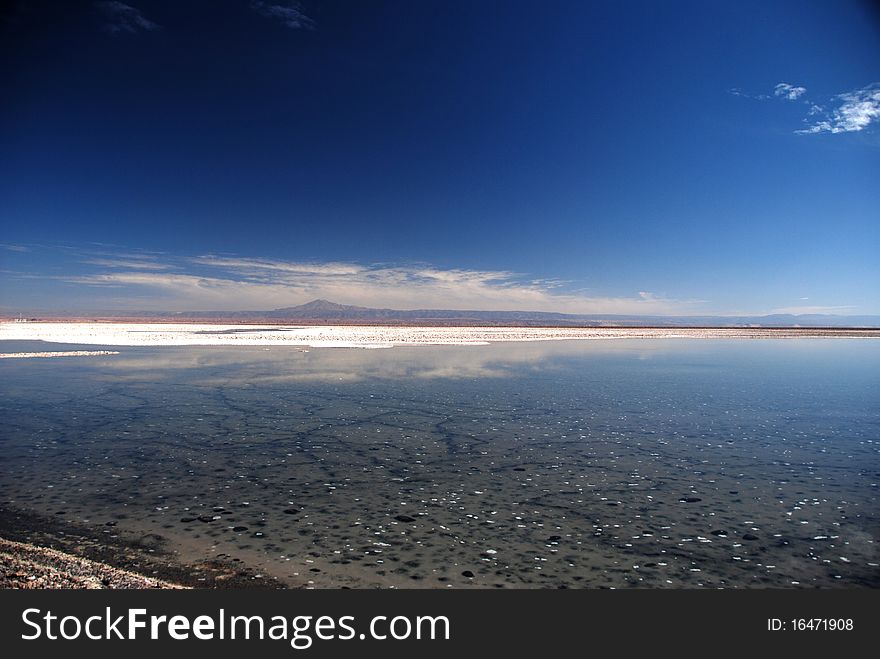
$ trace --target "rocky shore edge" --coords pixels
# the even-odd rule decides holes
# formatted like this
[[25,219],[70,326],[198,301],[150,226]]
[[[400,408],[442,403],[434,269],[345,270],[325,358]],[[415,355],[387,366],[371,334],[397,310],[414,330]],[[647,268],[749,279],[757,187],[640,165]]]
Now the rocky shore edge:
[[276,579],[258,574],[238,563],[213,559],[190,564],[178,561],[160,536],[153,534],[137,537],[120,533],[112,522],[99,527],[80,526],[31,512],[0,506],[0,589],[84,589],[107,588],[115,589],[188,588],[285,588],[286,584]]
[[184,586],[153,578],[59,551],[26,543],[15,542],[0,538],[0,588],[31,589],[117,589],[184,588]]

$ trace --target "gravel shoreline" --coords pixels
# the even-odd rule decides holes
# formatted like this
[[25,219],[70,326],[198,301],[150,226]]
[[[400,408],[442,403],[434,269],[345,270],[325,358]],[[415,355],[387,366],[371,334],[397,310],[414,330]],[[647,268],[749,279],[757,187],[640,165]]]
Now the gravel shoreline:
[[193,564],[183,563],[171,552],[166,549],[164,539],[155,534],[142,537],[119,531],[114,523],[97,526],[79,526],[30,511],[0,506],[0,588],[53,589],[122,588],[264,588],[275,589],[289,587],[276,579],[257,574],[246,566],[210,558]]
[[187,587],[160,579],[148,577],[129,571],[52,549],[0,538],[0,588],[29,589],[178,589]]

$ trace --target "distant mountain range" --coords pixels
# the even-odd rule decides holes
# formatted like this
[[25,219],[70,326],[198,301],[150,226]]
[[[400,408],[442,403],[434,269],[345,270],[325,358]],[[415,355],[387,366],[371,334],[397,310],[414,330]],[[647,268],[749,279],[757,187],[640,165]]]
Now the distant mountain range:
[[[591,314],[584,315],[544,312],[516,311],[442,310],[435,309],[401,310],[344,305],[321,299],[317,299],[302,305],[265,311],[236,311],[144,312],[107,312],[88,315],[92,318],[185,321],[213,321],[321,324],[352,324],[425,325],[444,326],[455,325],[512,326],[665,327],[880,327],[880,316],[856,316],[813,314],[776,314],[760,316],[662,316]],[[51,316],[85,318],[87,314],[65,313]]]

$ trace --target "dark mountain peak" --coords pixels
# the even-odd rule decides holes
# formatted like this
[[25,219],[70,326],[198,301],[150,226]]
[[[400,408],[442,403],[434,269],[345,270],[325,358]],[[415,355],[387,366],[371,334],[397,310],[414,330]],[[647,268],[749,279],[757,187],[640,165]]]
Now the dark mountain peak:
[[344,305],[320,298],[298,306],[297,308],[305,310],[335,310],[347,308],[348,305]]
[[317,317],[328,314],[333,315],[341,313],[350,313],[365,310],[367,308],[357,306],[340,304],[324,299],[319,298],[297,306],[273,310],[276,314],[281,312],[304,316],[311,314],[313,315],[309,317]]

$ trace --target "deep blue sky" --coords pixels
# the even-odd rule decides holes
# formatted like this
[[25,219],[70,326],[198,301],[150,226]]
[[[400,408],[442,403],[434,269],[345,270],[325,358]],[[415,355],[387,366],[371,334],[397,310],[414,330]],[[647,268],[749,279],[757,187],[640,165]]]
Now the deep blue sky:
[[560,311],[756,313],[784,309],[880,314],[880,87],[880,16],[866,4],[842,2],[317,2],[288,2],[131,0],[119,2],[20,2],[0,18],[3,87],[0,131],[0,307],[254,308],[289,305],[331,295],[340,302],[405,307],[553,308]]

